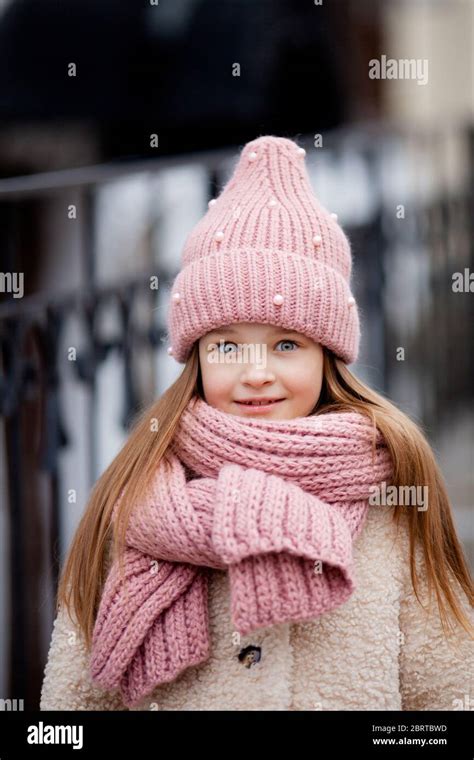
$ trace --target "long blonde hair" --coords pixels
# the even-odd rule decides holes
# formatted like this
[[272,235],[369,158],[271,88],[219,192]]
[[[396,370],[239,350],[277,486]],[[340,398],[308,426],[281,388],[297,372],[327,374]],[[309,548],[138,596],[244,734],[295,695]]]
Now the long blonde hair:
[[[457,582],[472,606],[473,600],[473,583],[461,544],[456,533],[445,483],[431,448],[417,424],[383,396],[372,390],[353,375],[344,363],[324,348],[323,381],[320,397],[313,413],[322,414],[333,411],[358,411],[368,416],[383,435],[393,460],[394,470],[392,484],[396,486],[427,486],[430,497],[429,508],[423,511],[397,504],[392,515],[397,525],[403,513],[409,523],[411,581],[417,598],[420,603],[415,551],[418,543],[422,546],[425,566],[424,571],[430,593],[434,588],[445,635],[449,632],[450,616],[454,617],[472,635],[473,628],[453,592],[453,580]],[[114,553],[122,559],[128,519],[133,506],[144,492],[161,458],[166,462],[166,453],[184,409],[193,395],[203,396],[197,341],[180,376],[158,399],[141,413],[122,449],[95,484],[85,511],[73,538],[61,576],[57,596],[57,609],[64,604],[80,626],[87,646],[91,645],[93,628],[106,575],[106,559],[107,547],[111,538]],[[121,494],[116,520],[112,520],[112,511]]]

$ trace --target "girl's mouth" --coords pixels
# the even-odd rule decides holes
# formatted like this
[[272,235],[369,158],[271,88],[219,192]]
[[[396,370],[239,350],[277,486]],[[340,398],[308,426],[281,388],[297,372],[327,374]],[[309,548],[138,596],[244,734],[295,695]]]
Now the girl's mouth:
[[236,401],[236,402],[242,409],[246,411],[259,412],[264,412],[269,410],[286,399],[281,398],[281,399],[272,400],[268,401],[254,401],[250,402]]

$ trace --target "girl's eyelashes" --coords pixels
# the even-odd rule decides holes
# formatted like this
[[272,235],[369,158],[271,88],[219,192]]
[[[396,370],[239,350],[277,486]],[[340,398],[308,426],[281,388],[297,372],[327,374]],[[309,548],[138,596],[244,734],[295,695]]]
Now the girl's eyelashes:
[[[224,352],[228,353],[226,347],[230,345],[234,345],[234,346],[238,347],[238,344],[232,341],[221,341],[219,344],[219,351],[224,348]],[[277,346],[282,343],[285,344],[293,344],[296,348],[301,345],[292,339],[282,339],[276,343]],[[282,352],[288,352],[287,350]]]

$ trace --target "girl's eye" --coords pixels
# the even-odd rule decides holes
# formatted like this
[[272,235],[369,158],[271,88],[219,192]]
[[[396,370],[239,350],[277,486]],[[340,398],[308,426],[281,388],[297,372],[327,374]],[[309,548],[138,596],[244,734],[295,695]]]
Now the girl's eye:
[[229,353],[231,352],[227,350],[227,346],[232,346],[232,345],[236,346],[237,344],[234,343],[229,341],[223,341],[219,343],[219,352],[223,353],[222,352],[221,349],[224,348],[224,353]]
[[[294,340],[286,339],[282,339],[277,345],[281,344],[279,343],[286,344],[292,344],[296,347],[298,347],[298,345]],[[285,350],[284,352],[286,352]]]
[[[237,344],[231,341],[221,341],[218,346],[219,352],[224,353],[231,353],[232,351],[231,346],[238,348]],[[278,345],[283,344],[292,345],[296,348],[298,347],[298,343],[296,341],[289,339],[283,339],[276,344]],[[283,352],[289,352],[284,350]]]

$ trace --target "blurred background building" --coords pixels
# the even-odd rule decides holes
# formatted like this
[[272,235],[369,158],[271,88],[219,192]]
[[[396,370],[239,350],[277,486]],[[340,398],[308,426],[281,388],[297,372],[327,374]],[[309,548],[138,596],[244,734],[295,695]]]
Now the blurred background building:
[[[439,459],[452,501],[456,523],[470,560],[474,564],[473,489],[473,293],[452,291],[453,273],[474,272],[474,13],[472,0],[321,0],[176,0],[172,2],[0,0],[0,273],[23,274],[23,294],[9,292],[5,275],[0,296],[0,698],[24,698],[26,708],[36,709],[51,632],[58,573],[94,482],[122,446],[134,413],[163,391],[182,370],[167,353],[166,316],[169,288],[178,269],[183,240],[227,180],[244,143],[264,133],[294,138],[308,150],[306,160],[315,192],[326,207],[337,212],[354,248],[354,291],[363,316],[360,360],[350,368],[362,379],[387,395],[422,425]],[[369,77],[370,62],[383,59],[428,61],[428,81]],[[151,290],[149,277],[158,275],[159,290]]]

